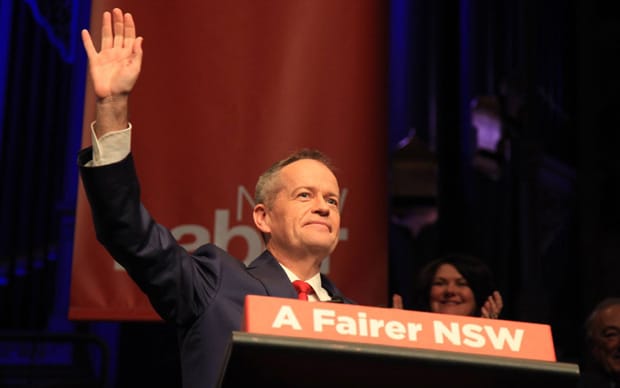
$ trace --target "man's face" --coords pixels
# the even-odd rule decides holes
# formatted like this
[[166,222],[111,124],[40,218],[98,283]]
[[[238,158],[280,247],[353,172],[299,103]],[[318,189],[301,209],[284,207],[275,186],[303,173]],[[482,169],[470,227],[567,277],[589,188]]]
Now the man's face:
[[265,208],[267,231],[271,235],[267,247],[275,256],[286,255],[290,258],[297,258],[311,255],[326,257],[334,250],[338,241],[340,224],[339,201],[339,188],[337,180],[333,173],[321,162],[310,159],[303,159],[283,167],[276,178],[280,181],[276,185],[279,189],[272,203]]
[[593,332],[594,347],[593,348],[593,354],[595,358],[605,370],[616,377],[616,379],[620,379],[620,305],[612,305],[601,311],[594,325]]
[[433,279],[430,292],[430,306],[432,312],[447,314],[470,316],[474,314],[476,307],[476,303],[474,294],[467,281],[452,264],[442,264],[437,270]]

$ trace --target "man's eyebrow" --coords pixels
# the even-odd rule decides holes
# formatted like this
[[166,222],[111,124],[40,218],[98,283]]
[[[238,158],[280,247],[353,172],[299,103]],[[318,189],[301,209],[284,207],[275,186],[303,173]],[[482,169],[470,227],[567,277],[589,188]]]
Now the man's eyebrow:
[[[301,186],[300,186],[293,188],[293,192],[295,192],[301,190],[306,190],[315,192],[320,190],[319,189],[317,186],[313,186],[303,185]],[[340,197],[340,194],[336,192],[330,191],[326,193],[329,196]]]
[[301,186],[294,187],[292,191],[295,192],[302,190],[314,191],[313,190],[311,186],[303,185]]

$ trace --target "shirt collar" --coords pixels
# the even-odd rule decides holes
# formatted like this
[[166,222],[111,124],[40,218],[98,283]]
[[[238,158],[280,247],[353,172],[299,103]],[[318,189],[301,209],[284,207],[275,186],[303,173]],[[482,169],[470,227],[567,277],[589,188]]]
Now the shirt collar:
[[[305,279],[306,282],[311,285],[316,294],[309,296],[309,300],[314,301],[328,301],[332,299],[329,294],[322,286],[321,274],[318,271],[315,275],[308,279]],[[285,266],[280,263],[290,281],[292,282],[296,280],[302,280]]]

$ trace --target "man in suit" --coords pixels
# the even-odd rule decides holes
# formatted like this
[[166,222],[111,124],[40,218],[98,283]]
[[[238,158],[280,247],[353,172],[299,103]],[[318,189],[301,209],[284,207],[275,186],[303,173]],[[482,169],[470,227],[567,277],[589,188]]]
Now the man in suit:
[[265,241],[266,250],[248,267],[211,243],[201,247],[191,254],[182,248],[166,228],[156,223],[140,201],[140,190],[130,149],[131,125],[128,120],[128,100],[141,68],[143,38],[137,36],[133,16],[118,9],[103,14],[101,49],[97,51],[87,30],[82,31],[83,43],[89,59],[89,70],[96,96],[96,121],[91,125],[93,146],[81,151],[79,157],[80,172],[91,208],[98,239],[146,294],[160,317],[177,326],[181,358],[183,387],[209,387],[217,384],[232,331],[240,329],[245,295],[249,294],[296,298],[298,294],[291,282],[301,280],[312,285],[309,300],[351,302],[319,271],[322,260],[331,254],[337,245],[340,225],[339,200],[340,194],[338,182],[326,158],[319,151],[303,150],[276,163],[260,177],[256,186],[254,220]]

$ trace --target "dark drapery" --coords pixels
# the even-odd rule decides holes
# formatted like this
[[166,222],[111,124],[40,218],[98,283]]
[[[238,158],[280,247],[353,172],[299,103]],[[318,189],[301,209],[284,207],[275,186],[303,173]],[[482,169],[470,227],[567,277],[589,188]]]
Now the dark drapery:
[[[406,305],[416,270],[433,257],[451,252],[463,252],[481,257],[492,269],[505,300],[504,318],[551,324],[559,359],[577,360],[582,340],[582,324],[589,309],[604,296],[618,295],[618,217],[617,204],[618,160],[617,111],[612,91],[618,87],[618,36],[618,18],[603,2],[569,1],[413,1],[391,1],[398,28],[393,29],[391,61],[391,126],[393,165],[392,177],[402,178],[406,166],[414,183],[393,182],[392,208],[398,222],[390,222],[391,291],[403,293]],[[479,96],[493,96],[500,102],[502,125],[507,136],[502,157],[485,157],[474,149],[475,134],[471,121],[471,102]],[[423,209],[429,205],[438,207],[438,221],[419,230],[412,209]],[[429,179],[437,183],[437,192],[432,198],[416,189],[403,196],[403,187],[423,186]],[[435,158],[416,159],[410,151],[424,143]],[[493,174],[473,167],[482,158],[494,165]],[[427,163],[436,163],[436,176],[428,176]],[[407,141],[396,144],[409,134]]]
[[46,329],[52,314],[67,315],[58,309],[57,302],[66,305],[68,279],[77,179],[75,156],[80,144],[85,63],[83,54],[76,50],[79,37],[78,26],[85,26],[89,18],[90,8],[88,2],[70,1],[3,1],[1,18],[3,58],[0,62],[3,100],[0,133],[0,295],[0,327],[7,329]]
[[67,320],[69,285],[77,183],[76,154],[80,145],[85,75],[85,58],[79,45],[79,29],[87,26],[90,15],[90,1],[42,1],[2,0],[0,4],[0,343],[2,347],[2,361],[0,365],[0,386],[48,386],[60,376],[64,379],[58,386],[84,386],[88,384],[104,384],[107,377],[107,345],[99,338],[84,331],[84,325],[74,325]]

